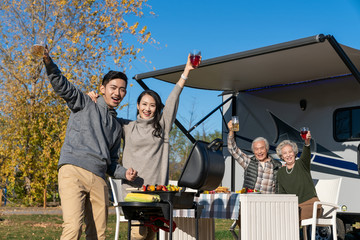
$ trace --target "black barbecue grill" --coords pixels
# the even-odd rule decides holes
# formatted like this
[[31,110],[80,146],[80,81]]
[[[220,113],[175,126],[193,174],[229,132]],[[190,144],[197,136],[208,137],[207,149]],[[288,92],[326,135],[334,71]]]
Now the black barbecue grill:
[[[180,192],[168,191],[155,191],[143,192],[141,193],[154,194],[159,194],[161,201],[158,203],[122,202],[119,203],[123,210],[125,218],[128,219],[128,239],[130,239],[131,224],[131,220],[149,221],[150,216],[156,216],[163,217],[170,221],[170,226],[169,238],[172,239],[173,209],[195,209],[196,223],[196,239],[198,239],[198,219],[201,214],[202,207],[197,205],[194,201],[194,196],[199,194],[204,191],[209,191],[213,190],[219,186],[223,178],[225,167],[224,158],[220,149],[223,144],[222,140],[216,139],[210,143],[202,141],[196,141],[191,151],[178,181],[178,186],[182,188]],[[189,188],[197,190],[197,192],[185,192],[186,188]]]

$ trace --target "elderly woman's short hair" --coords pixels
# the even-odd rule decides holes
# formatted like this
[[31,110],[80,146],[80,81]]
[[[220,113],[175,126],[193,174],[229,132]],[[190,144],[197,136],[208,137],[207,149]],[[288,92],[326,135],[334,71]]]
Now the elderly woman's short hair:
[[277,155],[281,158],[282,157],[282,153],[281,152],[282,148],[288,145],[292,147],[294,154],[295,152],[295,157],[298,153],[298,147],[296,143],[289,140],[285,140],[283,141],[277,146],[276,151]]
[[266,149],[268,153],[269,149],[269,144],[267,140],[268,139],[266,139],[262,137],[258,137],[254,139],[251,146],[252,151],[254,152],[253,146],[255,142],[262,141],[266,142],[265,143]]

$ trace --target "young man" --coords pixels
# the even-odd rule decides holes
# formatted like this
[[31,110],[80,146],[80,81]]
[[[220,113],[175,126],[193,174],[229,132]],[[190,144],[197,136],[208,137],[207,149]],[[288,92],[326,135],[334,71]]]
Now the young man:
[[61,239],[79,239],[81,235],[82,224],[84,219],[86,226],[86,239],[105,239],[105,234],[108,212],[108,188],[105,180],[106,173],[112,176],[133,181],[137,176],[137,172],[131,168],[127,169],[118,164],[122,128],[116,116],[116,109],[126,94],[127,78],[125,74],[121,72],[111,71],[104,76],[100,90],[102,94],[96,104],[85,94],[78,89],[65,78],[50,57],[47,48],[44,55],[44,61],[49,79],[55,92],[66,101],[71,113],[68,122],[65,139],[61,151],[58,167],[58,176],[59,190],[63,215],[63,230]]

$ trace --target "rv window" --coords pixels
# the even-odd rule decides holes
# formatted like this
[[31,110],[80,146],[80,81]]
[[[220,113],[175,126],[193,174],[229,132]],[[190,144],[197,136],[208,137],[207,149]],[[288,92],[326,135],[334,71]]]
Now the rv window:
[[335,140],[340,142],[345,141],[356,141],[360,140],[360,107],[354,107],[352,108],[347,108],[337,109],[334,113],[334,138]]

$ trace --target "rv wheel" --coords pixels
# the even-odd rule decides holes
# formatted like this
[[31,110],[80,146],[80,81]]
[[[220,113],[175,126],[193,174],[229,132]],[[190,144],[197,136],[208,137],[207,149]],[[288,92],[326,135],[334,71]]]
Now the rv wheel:
[[[328,227],[316,227],[315,239],[318,240],[331,240],[333,239],[332,235],[332,231],[330,226]],[[311,237],[312,227],[310,224],[307,229],[307,234],[309,240]]]
[[[317,240],[331,240],[333,239],[332,234],[332,230],[331,226],[327,226],[329,227],[316,227],[316,231],[315,238]],[[345,228],[342,220],[338,218],[337,219],[336,223],[337,225],[337,239],[340,240],[344,240],[345,238]],[[308,229],[308,239],[310,238],[311,234],[311,226],[309,226]]]
[[332,231],[330,226],[326,227],[316,227],[316,240],[331,240],[332,238]]

